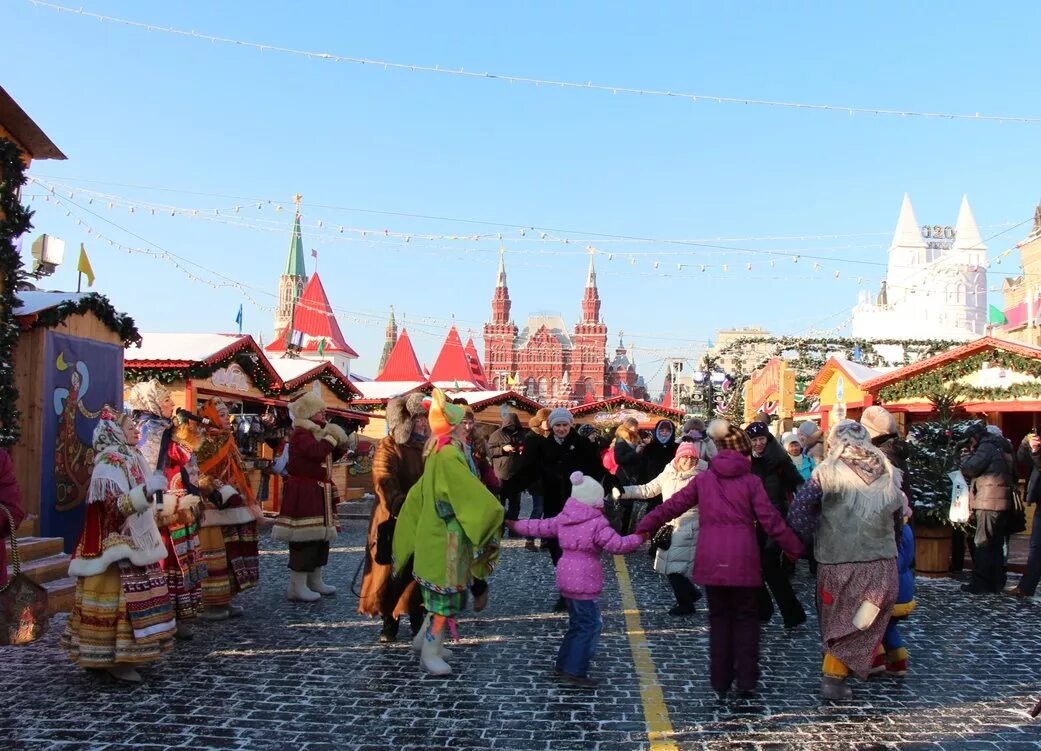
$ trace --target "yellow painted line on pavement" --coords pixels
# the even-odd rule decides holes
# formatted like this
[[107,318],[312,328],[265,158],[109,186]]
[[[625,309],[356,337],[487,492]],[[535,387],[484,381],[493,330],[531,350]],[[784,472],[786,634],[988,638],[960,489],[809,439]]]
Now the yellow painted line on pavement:
[[672,738],[674,732],[661,688],[657,680],[656,668],[651,656],[649,645],[641,623],[639,612],[629,573],[623,556],[614,555],[614,561],[626,623],[630,647],[639,682],[641,696],[650,744],[649,751],[678,751],[678,746]]

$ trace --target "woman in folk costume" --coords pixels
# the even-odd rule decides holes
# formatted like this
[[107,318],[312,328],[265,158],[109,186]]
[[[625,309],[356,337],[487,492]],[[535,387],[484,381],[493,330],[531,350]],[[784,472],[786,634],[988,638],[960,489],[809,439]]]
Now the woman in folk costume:
[[176,637],[184,639],[193,638],[187,622],[197,617],[201,604],[201,588],[207,572],[199,559],[198,511],[199,498],[190,488],[192,471],[196,469],[189,450],[176,439],[175,431],[183,435],[186,428],[183,419],[177,427],[173,423],[174,405],[169,391],[156,379],[135,384],[126,399],[133,410],[140,435],[138,447],[149,470],[163,472],[169,484],[168,492],[163,494],[161,506],[157,506],[157,521],[167,552],[163,565],[177,621]]
[[240,464],[241,456],[232,434],[228,407],[220,398],[212,398],[202,408],[199,415],[211,423],[196,453],[200,475],[199,481],[202,513],[200,539],[208,576],[203,588],[203,617],[218,620],[241,615],[243,609],[230,603],[237,593],[256,587],[259,579],[258,522],[263,515]]
[[310,391],[291,403],[289,408],[294,424],[288,447],[287,477],[279,514],[272,532],[273,539],[288,541],[290,580],[287,596],[290,601],[312,602],[336,593],[336,588],[322,582],[322,569],[327,565],[330,543],[337,536],[336,515],[336,490],[331,478],[331,465],[348,449],[348,437],[343,429],[327,420],[324,403],[318,393]]
[[422,476],[409,492],[399,515],[393,539],[394,573],[401,577],[412,559],[414,578],[419,585],[427,613],[419,646],[422,667],[431,674],[442,675],[452,672],[445,658],[450,656],[443,646],[446,629],[455,636],[455,616],[464,608],[469,588],[475,593],[475,610],[482,610],[487,601],[487,580],[499,555],[499,542],[504,516],[502,505],[477,476],[475,467],[468,461],[464,443],[463,408],[447,402],[443,393],[435,387],[429,406],[429,422],[432,435],[425,449],[426,459]]
[[171,649],[176,626],[165,574],[159,565],[168,555],[156,523],[152,495],[167,489],[164,475],[149,470],[135,445],[139,436],[134,420],[105,406],[93,434],[94,466],[89,485],[84,525],[69,565],[69,575],[77,577],[75,603],[61,644],[80,668],[105,669],[118,680],[136,682],[142,679],[136,668],[156,663],[164,652]]
[[849,699],[853,694],[845,679],[850,672],[865,680],[872,667],[873,658],[887,628],[890,613],[898,594],[897,543],[903,529],[901,474],[872,443],[867,429],[857,421],[845,420],[833,427],[828,439],[828,456],[815,470],[811,479],[798,492],[788,519],[799,534],[815,537],[815,552],[818,563],[818,607],[824,658],[821,696],[831,700]]
[[[423,619],[422,602],[418,586],[412,577],[411,562],[407,564],[400,577],[393,577],[391,564],[378,564],[375,559],[381,526],[398,517],[407,494],[423,473],[423,448],[430,430],[422,394],[416,393],[406,396],[388,400],[386,415],[389,432],[376,446],[372,469],[372,477],[376,498],[369,524],[363,577],[358,608],[359,613],[383,617],[379,642],[392,642],[397,638],[400,615],[408,615],[414,636],[420,633]],[[384,536],[390,528],[384,527]]]

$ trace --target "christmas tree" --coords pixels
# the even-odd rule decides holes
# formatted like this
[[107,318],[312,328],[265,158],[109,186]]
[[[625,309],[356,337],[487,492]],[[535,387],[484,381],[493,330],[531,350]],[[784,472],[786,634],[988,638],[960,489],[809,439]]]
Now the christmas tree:
[[912,517],[914,522],[926,526],[952,526],[949,517],[952,483],[948,473],[956,470],[960,467],[961,449],[968,444],[968,429],[977,421],[956,419],[960,397],[957,389],[949,389],[929,397],[938,419],[912,425],[908,431],[908,441],[910,448],[908,463],[908,476],[911,492]]

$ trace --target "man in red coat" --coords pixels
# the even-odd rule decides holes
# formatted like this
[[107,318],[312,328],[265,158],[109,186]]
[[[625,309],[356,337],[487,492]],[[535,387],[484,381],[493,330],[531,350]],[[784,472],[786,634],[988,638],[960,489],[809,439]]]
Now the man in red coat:
[[[13,462],[6,450],[0,449],[0,503],[10,514],[13,519],[13,529],[10,525],[7,514],[0,512],[0,541],[14,535],[25,516],[22,504],[22,496],[14,475]],[[6,584],[7,576],[6,544],[0,542],[0,585]]]
[[314,602],[322,597],[334,595],[337,589],[322,582],[322,570],[328,562],[329,544],[337,535],[334,499],[335,490],[331,477],[331,464],[347,450],[347,436],[344,430],[326,419],[324,402],[316,392],[308,392],[288,407],[295,426],[288,443],[287,477],[280,512],[272,532],[272,538],[289,542],[290,585],[286,595],[290,601]]

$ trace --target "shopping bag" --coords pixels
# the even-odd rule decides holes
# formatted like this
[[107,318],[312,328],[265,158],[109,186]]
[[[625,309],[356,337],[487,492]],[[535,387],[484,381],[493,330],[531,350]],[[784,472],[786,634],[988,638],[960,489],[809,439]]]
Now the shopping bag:
[[949,513],[949,518],[952,523],[964,523],[968,522],[970,517],[969,500],[969,487],[966,480],[960,471],[953,471],[948,473],[952,482],[951,501]]

